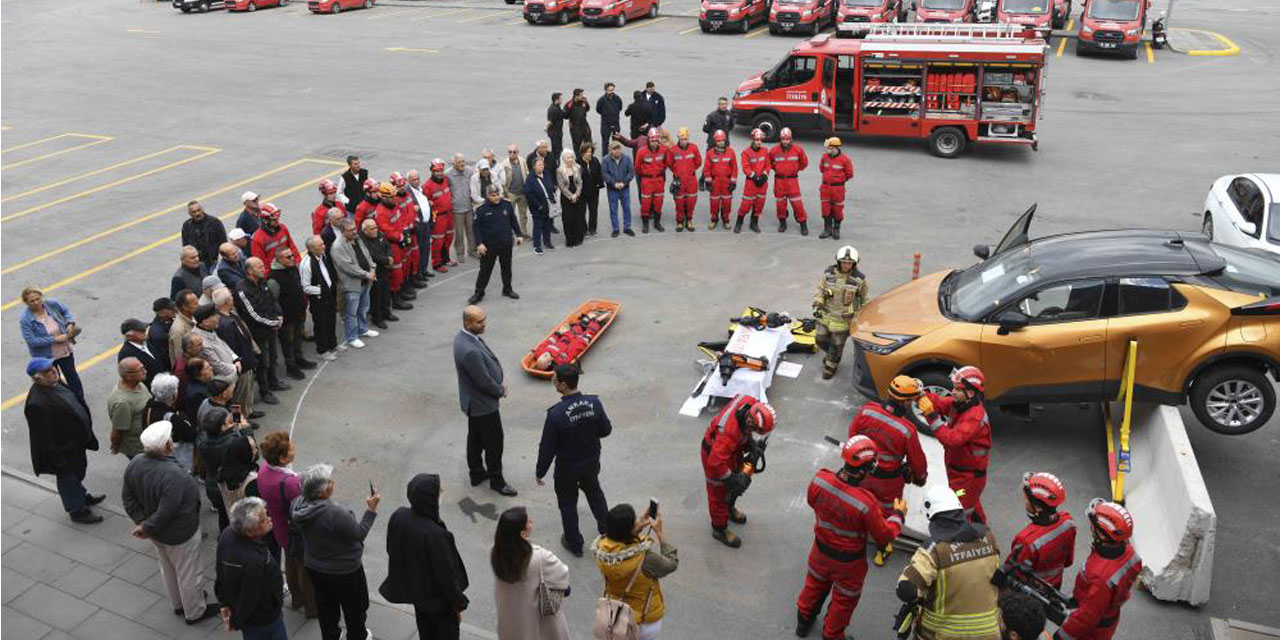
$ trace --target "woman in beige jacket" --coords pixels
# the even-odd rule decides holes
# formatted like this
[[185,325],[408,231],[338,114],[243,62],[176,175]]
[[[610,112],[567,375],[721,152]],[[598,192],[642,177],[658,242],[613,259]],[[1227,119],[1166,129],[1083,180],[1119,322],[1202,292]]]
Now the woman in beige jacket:
[[564,230],[566,246],[573,247],[582,244],[586,231],[585,208],[586,203],[583,198],[584,183],[581,169],[577,162],[575,152],[566,149],[561,155],[560,164],[556,172],[557,186],[561,195],[560,200],[564,224]]
[[503,512],[499,519],[491,555],[491,565],[496,576],[494,593],[497,616],[497,633],[499,640],[570,640],[564,609],[551,616],[544,616],[539,612],[536,593],[541,580],[551,589],[566,592],[569,588],[569,569],[553,552],[528,542],[534,522],[523,507],[514,507]]

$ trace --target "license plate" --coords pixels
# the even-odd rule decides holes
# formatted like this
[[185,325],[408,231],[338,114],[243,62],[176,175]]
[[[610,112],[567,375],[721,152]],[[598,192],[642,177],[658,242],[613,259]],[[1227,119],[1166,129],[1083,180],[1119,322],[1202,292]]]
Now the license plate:
[[1098,45],[1102,48],[1114,48],[1116,47],[1116,43],[1101,43]]
[[717,29],[721,27],[724,21],[714,20],[710,22],[711,28],[713,29]]

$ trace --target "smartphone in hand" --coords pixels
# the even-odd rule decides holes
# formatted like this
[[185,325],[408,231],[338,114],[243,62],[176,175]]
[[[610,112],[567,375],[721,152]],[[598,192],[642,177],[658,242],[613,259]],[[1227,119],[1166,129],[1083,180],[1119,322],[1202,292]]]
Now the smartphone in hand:
[[372,496],[376,495],[376,491],[372,482],[372,480],[369,480],[370,496]]
[[230,406],[234,424],[235,423],[240,423],[242,419],[242,410],[240,404],[233,404]]
[[650,519],[656,519],[658,514],[658,501],[654,498],[650,498],[647,514]]

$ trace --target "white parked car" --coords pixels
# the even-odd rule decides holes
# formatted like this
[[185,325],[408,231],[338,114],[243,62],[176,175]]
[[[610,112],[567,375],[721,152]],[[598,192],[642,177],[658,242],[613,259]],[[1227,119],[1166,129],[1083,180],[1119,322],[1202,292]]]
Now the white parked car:
[[1224,176],[1215,181],[1205,201],[1202,228],[1203,233],[1215,242],[1232,246],[1262,249],[1280,255],[1280,174],[1242,174]]

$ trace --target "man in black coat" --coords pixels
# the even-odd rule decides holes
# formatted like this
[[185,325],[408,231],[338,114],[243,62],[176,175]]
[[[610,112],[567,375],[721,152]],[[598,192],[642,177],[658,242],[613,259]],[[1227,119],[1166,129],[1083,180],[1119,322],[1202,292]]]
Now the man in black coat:
[[379,589],[380,594],[390,602],[413,605],[420,639],[458,640],[460,633],[461,614],[470,603],[464,592],[469,585],[465,567],[457,550],[454,538],[441,519],[439,512],[440,480],[436,474],[418,474],[408,484],[407,496],[411,507],[400,507],[392,516],[387,530],[388,576]]
[[367,170],[361,166],[360,158],[356,155],[348,155],[346,159],[349,168],[340,176],[339,187],[347,201],[346,206],[348,213],[354,214],[355,209],[364,197],[363,185],[369,176]]
[[[381,234],[374,219],[370,217],[365,219],[361,226],[361,243],[376,266],[375,279],[371,284],[370,297],[370,323],[380,329],[387,329],[387,321],[396,321],[400,319],[392,313],[392,298],[390,288],[390,267],[393,259],[389,242]],[[370,332],[363,335],[377,337],[377,332]]]
[[590,110],[590,104],[582,88],[575,88],[569,106],[564,110],[565,116],[569,121],[570,136],[572,145],[571,149],[576,157],[580,152],[582,143],[591,140],[591,132],[587,114]]
[[230,506],[229,525],[221,532],[217,543],[215,594],[222,605],[221,612],[232,630],[242,631],[245,638],[286,638],[286,628],[281,615],[284,597],[282,574],[268,546],[272,529],[272,521],[267,512],[266,504],[261,498],[247,497]]
[[240,317],[247,325],[260,353],[255,378],[263,394],[263,400],[269,404],[268,392],[286,390],[292,387],[279,378],[276,369],[279,356],[279,339],[276,335],[283,323],[280,305],[267,286],[267,270],[261,259],[253,257],[245,261],[246,278],[236,285],[235,306]]
[[181,243],[185,246],[194,246],[197,250],[200,260],[205,266],[208,273],[212,273],[219,256],[219,246],[228,240],[223,222],[215,217],[207,215],[200,201],[192,200],[187,205],[189,219],[184,222],[181,229]]
[[482,257],[474,293],[469,300],[470,305],[476,304],[483,299],[495,262],[499,262],[503,284],[502,295],[514,299],[521,297],[512,289],[512,247],[522,242],[513,204],[502,199],[500,188],[490,184],[485,195],[487,201],[475,210],[473,227],[477,240],[477,253]]
[[565,117],[565,111],[561,108],[562,93],[554,92],[551,97],[551,103],[547,109],[545,129],[550,141],[552,156],[558,160],[563,147],[563,125]]
[[652,106],[647,100],[643,91],[633,91],[633,102],[626,107],[625,113],[629,118],[630,138],[636,138],[645,135],[652,121],[653,113]]
[[83,485],[87,466],[86,450],[98,450],[99,445],[93,433],[89,409],[79,397],[59,379],[59,372],[52,359],[36,357],[28,363],[27,372],[34,382],[27,395],[24,410],[30,433],[30,446],[34,474],[55,474],[60,498],[72,521],[84,524],[100,523],[104,518],[88,508],[105,500],[105,495],[88,493]]
[[564,530],[561,545],[577,557],[583,556],[583,539],[578,526],[577,503],[579,490],[585,493],[591,511],[597,523],[597,531],[603,534],[608,513],[608,505],[599,483],[601,439],[610,435],[613,426],[597,396],[581,394],[577,389],[580,373],[576,365],[563,364],[556,366],[553,381],[556,390],[563,396],[560,402],[548,409],[540,444],[536,472],[536,483],[541,486],[551,463],[555,460],[554,485]]
[[729,100],[723,96],[718,99],[717,108],[706,116],[702,130],[707,134],[707,149],[709,150],[714,147],[714,135],[716,131],[723,131],[727,134],[731,132],[735,124],[734,114],[729,107]]
[[281,309],[283,323],[278,333],[286,369],[286,374],[290,377],[299,380],[306,379],[302,369],[311,369],[318,366],[303,356],[303,333],[306,317],[306,302],[296,258],[288,247],[282,247],[277,250],[268,279],[268,287],[277,300]]
[[167,357],[163,358],[151,351],[147,334],[148,325],[139,319],[129,318],[121,324],[121,333],[125,340],[117,354],[117,362],[131,357],[136,358],[142,363],[146,371],[144,384],[149,388],[154,377],[158,374],[169,371],[169,363]]
[[177,307],[173,300],[163,296],[153,301],[153,309],[154,317],[147,330],[146,343],[150,352],[163,362],[166,370],[170,370],[169,343],[169,331],[177,312]]
[[605,82],[604,87],[604,94],[596,101],[596,110],[600,117],[601,141],[597,154],[603,153],[608,149],[612,134],[620,131],[620,118],[623,108],[623,103],[620,97],[616,93],[616,85],[612,82]]

